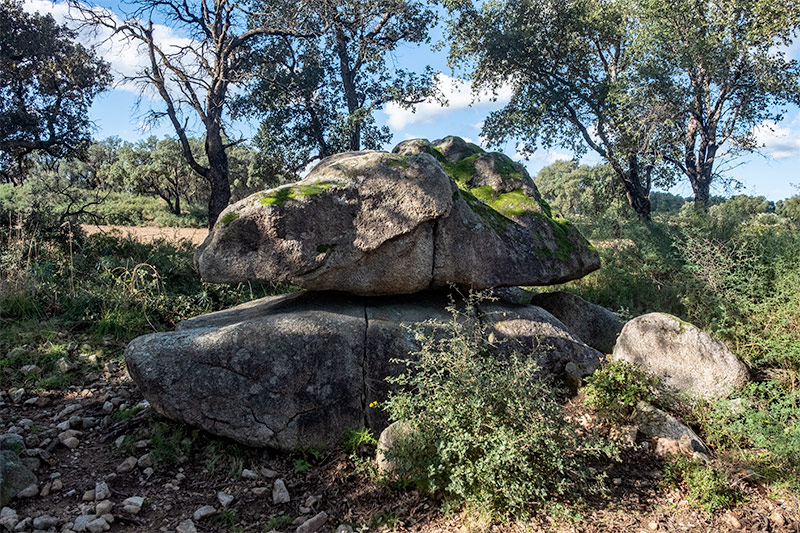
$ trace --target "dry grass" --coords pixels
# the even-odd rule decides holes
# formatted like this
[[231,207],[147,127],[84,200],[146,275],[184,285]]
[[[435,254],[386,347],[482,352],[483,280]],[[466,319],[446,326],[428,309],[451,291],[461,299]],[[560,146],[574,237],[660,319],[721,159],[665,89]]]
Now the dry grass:
[[163,239],[169,242],[177,243],[184,240],[192,242],[195,246],[199,246],[208,234],[208,230],[204,228],[182,228],[172,227],[138,226],[98,225],[82,224],[83,231],[90,235],[100,233],[105,233],[118,234],[125,237],[129,237],[143,243],[150,243],[154,241]]

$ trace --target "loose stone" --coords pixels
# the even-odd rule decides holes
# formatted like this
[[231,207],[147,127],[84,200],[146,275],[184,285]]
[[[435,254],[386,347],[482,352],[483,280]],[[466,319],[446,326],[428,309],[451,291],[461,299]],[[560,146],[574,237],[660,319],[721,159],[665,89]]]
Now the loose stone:
[[193,517],[194,521],[198,522],[205,518],[213,515],[217,513],[216,509],[213,506],[207,505],[201,507],[194,512]]
[[282,479],[276,479],[274,483],[272,492],[273,500],[273,504],[279,504],[286,503],[290,502],[290,496],[285,484]]

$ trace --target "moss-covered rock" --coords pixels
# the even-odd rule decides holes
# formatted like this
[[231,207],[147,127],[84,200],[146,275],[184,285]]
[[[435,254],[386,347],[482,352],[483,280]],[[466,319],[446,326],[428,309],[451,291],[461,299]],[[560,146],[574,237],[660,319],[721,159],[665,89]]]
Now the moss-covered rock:
[[421,138],[402,142],[391,152],[358,152],[342,154],[325,159],[303,180],[254,195],[225,209],[211,235],[195,255],[201,275],[209,281],[230,282],[258,279],[282,281],[312,289],[335,289],[363,295],[398,294],[454,284],[478,289],[501,286],[553,284],[580,277],[600,266],[598,256],[569,222],[554,219],[524,167],[501,153],[489,153],[457,136],[431,142]]

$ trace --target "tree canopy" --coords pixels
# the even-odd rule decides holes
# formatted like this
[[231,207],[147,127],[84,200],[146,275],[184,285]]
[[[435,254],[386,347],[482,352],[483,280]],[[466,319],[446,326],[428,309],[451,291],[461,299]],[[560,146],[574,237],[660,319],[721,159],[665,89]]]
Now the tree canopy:
[[800,68],[797,61],[787,59],[780,46],[790,45],[800,24],[800,6],[793,2],[726,0],[666,2],[662,0],[521,0],[496,0],[474,5],[468,0],[449,0],[450,59],[454,67],[464,69],[476,91],[510,86],[514,92],[509,104],[486,119],[483,134],[493,144],[512,138],[520,140],[528,151],[560,145],[581,153],[590,148],[612,167],[636,213],[649,219],[651,185],[670,185],[683,174],[691,182],[698,205],[708,205],[711,183],[720,176],[715,166],[726,143],[732,151],[756,149],[752,127],[766,120],[780,120],[782,111],[774,106],[800,101]]
[[314,9],[319,19],[328,22],[316,36],[299,39],[283,36],[264,40],[253,56],[255,74],[244,106],[248,112],[255,111],[262,119],[257,141],[261,149],[292,173],[297,173],[313,161],[339,152],[380,148],[392,139],[388,126],[378,127],[373,113],[391,101],[410,106],[433,95],[434,78],[430,68],[420,75],[391,64],[391,54],[403,43],[417,44],[428,41],[428,30],[436,23],[436,14],[425,3],[414,0],[382,0],[367,2],[362,0],[336,1],[315,3]]
[[454,67],[466,69],[476,91],[511,86],[513,94],[508,105],[486,118],[483,134],[490,142],[496,144],[509,138],[519,139],[528,151],[562,145],[580,154],[592,149],[608,162],[622,185],[632,207],[643,219],[650,216],[649,192],[654,179],[667,177],[660,174],[663,164],[656,156],[652,141],[658,119],[656,103],[648,101],[636,82],[631,55],[633,5],[629,1],[575,0],[556,2],[549,0],[499,0],[484,3],[478,7],[460,0],[447,3],[452,15],[448,25],[451,42],[450,59]]
[[770,0],[714,0],[703,2],[692,0],[639,0],[640,19],[636,29],[637,76],[647,85],[648,99],[659,103],[663,117],[656,145],[660,156],[689,179],[698,205],[708,206],[711,184],[722,176],[719,163],[738,152],[758,150],[752,128],[766,121],[781,121],[784,111],[780,107],[790,103],[800,104],[800,63],[786,57],[785,47],[791,45],[800,25],[800,5],[796,2],[777,2]]
[[[307,2],[271,2],[267,11],[258,14],[258,24],[252,25],[253,13],[245,3],[232,0],[216,0],[212,3],[174,0],[137,0],[132,3],[122,22],[115,14],[102,8],[89,6],[77,0],[69,0],[81,21],[126,40],[147,54],[150,64],[132,77],[131,81],[140,83],[143,89],[153,88],[163,103],[162,109],[152,109],[151,118],[157,120],[166,117],[174,128],[184,156],[192,169],[209,182],[209,227],[213,227],[220,212],[227,206],[231,197],[228,150],[237,143],[229,140],[226,130],[230,116],[231,88],[243,82],[251,73],[245,68],[251,49],[257,39],[272,36],[300,37],[312,34],[319,23]],[[159,40],[153,18],[166,20],[170,25],[191,38],[192,42],[184,46],[174,46]],[[206,162],[198,161],[189,143],[191,121],[199,122],[204,144]]]
[[88,117],[89,108],[95,97],[107,88],[111,81],[108,64],[97,57],[94,52],[75,42],[76,32],[56,23],[52,16],[26,13],[19,0],[0,0],[0,181],[22,182],[28,156],[37,153],[45,153],[56,158],[76,157],[84,154],[91,141],[92,124]]

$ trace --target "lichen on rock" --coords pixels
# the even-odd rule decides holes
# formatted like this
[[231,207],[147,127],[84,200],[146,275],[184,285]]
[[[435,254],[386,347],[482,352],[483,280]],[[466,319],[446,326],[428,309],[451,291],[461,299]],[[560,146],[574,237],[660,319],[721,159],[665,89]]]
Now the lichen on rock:
[[362,295],[405,294],[452,284],[475,289],[503,286],[552,284],[578,278],[599,267],[599,258],[573,226],[554,218],[524,167],[501,153],[488,153],[456,136],[432,142],[420,138],[400,143],[391,153],[370,151],[339,154],[321,161],[303,181],[255,194],[225,209],[212,233],[196,254],[196,265],[206,281],[238,282],[256,279],[285,282],[313,290],[335,289]]

